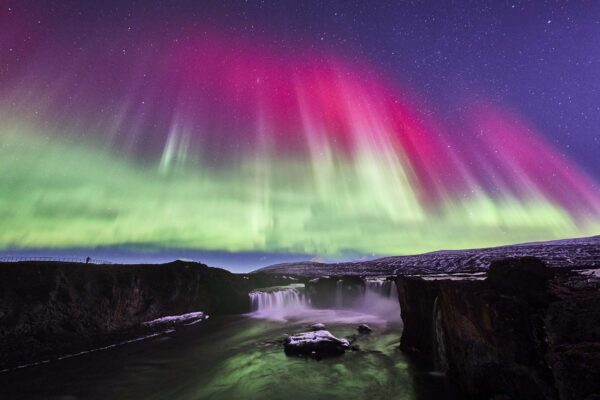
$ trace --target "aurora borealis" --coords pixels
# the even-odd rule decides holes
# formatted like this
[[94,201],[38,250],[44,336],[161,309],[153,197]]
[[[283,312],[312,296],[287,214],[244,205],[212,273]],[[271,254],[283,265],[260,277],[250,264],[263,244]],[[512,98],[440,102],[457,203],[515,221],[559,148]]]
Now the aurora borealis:
[[[233,29],[214,2],[195,7],[201,16],[188,14],[190,5],[164,13],[151,5],[148,13],[110,3],[110,12],[90,21],[74,4],[39,6],[17,2],[9,6],[2,4],[0,43],[3,65],[0,75],[0,248],[56,248],[148,244],[159,247],[233,251],[295,252],[333,256],[349,252],[367,254],[402,254],[452,248],[467,248],[596,234],[600,233],[600,193],[597,183],[599,172],[558,146],[551,131],[544,131],[520,107],[483,90],[476,96],[464,95],[459,103],[447,104],[448,94],[432,97],[415,78],[406,84],[401,73],[340,46],[335,49],[312,43],[311,39],[275,41],[269,29],[244,33]],[[597,149],[598,128],[580,139]],[[252,26],[268,23],[258,17]],[[129,13],[133,20],[115,18]]]

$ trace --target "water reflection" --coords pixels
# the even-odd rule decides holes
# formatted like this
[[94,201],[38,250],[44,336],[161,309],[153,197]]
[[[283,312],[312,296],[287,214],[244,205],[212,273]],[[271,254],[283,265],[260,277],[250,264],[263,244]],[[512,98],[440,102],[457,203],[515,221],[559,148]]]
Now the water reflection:
[[[307,313],[301,321],[287,322],[264,320],[244,316],[213,318],[193,326],[182,328],[170,335],[122,347],[0,375],[0,398],[21,399],[109,399],[114,400],[137,399],[193,400],[272,399],[300,400],[325,399],[444,399],[440,392],[440,382],[415,366],[398,349],[401,327],[398,323],[373,319],[370,323],[376,332],[372,335],[360,336],[357,342],[362,350],[348,353],[338,358],[319,361],[285,357],[279,340],[284,333],[292,333],[304,330],[309,317]],[[328,329],[337,337],[347,337],[356,334],[356,324],[366,314],[358,312],[350,319],[338,310],[316,310],[312,317],[327,324]]]

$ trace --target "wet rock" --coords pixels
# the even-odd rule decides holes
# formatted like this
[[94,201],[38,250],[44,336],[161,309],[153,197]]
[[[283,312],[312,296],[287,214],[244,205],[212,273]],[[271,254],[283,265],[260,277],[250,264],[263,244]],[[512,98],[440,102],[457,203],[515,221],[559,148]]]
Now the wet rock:
[[342,355],[350,346],[348,340],[342,339],[336,337],[326,330],[321,330],[317,331],[299,333],[288,337],[284,343],[284,350],[287,355],[295,355],[306,356],[316,358],[321,358]]
[[321,323],[316,323],[310,326],[310,327],[312,331],[316,331],[325,330],[325,325]]
[[306,291],[311,300],[311,306],[318,308],[328,308],[335,307],[350,306],[363,296],[365,289],[365,281],[359,276],[337,276],[333,277],[325,276],[310,280],[306,284]]
[[357,328],[358,332],[361,334],[368,334],[372,333],[372,329],[366,324],[360,324]]
[[600,382],[596,377],[600,376],[600,280],[594,271],[549,270],[540,260],[530,257],[497,260],[491,264],[487,279],[481,280],[449,276],[443,279],[435,279],[430,276],[397,277],[398,289],[404,328],[400,348],[419,357],[447,375],[450,381],[455,382],[463,398],[489,398],[501,394],[507,398],[578,400],[591,398],[593,394],[600,393]]

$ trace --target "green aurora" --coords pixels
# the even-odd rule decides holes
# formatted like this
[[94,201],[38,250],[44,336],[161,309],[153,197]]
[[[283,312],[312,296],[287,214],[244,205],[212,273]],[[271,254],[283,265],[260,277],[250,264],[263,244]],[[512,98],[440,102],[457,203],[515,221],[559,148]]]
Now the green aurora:
[[[21,124],[4,125],[0,137],[0,192],[0,248],[40,248],[93,247],[126,244],[150,244],[166,248],[191,248],[207,250],[301,252],[336,256],[352,251],[367,254],[396,254],[422,252],[443,248],[450,249],[487,246],[527,241],[596,234],[600,225],[596,222],[583,226],[576,224],[565,210],[541,198],[532,198],[526,201],[508,197],[496,201],[481,193],[458,200],[449,198],[433,212],[427,212],[408,191],[400,192],[386,183],[400,178],[387,176],[384,167],[371,160],[370,180],[360,178],[352,161],[339,158],[311,165],[292,159],[278,159],[267,154],[243,160],[235,168],[223,169],[204,167],[200,160],[179,158],[166,169],[164,157],[153,162],[133,160],[89,141],[71,139]],[[394,200],[404,195],[403,204]]]

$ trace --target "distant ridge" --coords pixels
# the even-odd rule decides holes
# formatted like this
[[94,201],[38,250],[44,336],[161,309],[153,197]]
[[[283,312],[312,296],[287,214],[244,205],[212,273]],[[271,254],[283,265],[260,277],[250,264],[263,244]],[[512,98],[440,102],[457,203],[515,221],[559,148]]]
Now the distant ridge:
[[368,261],[332,263],[324,263],[312,261],[281,263],[258,269],[253,272],[260,272],[296,275],[310,277],[329,275],[375,275],[412,274],[483,271],[488,268],[492,260],[509,257],[528,256],[538,257],[552,267],[595,267],[600,266],[600,235],[590,237],[563,239],[541,242],[533,242],[478,249],[456,250],[442,250],[416,255],[390,256]]

